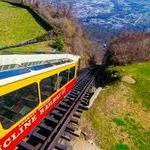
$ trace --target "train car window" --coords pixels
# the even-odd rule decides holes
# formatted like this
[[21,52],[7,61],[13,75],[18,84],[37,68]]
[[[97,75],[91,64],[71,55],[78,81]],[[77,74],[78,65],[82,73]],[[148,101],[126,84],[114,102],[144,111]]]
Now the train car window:
[[0,97],[0,121],[4,129],[8,129],[9,128],[18,121],[24,116],[28,113],[32,111],[39,103],[38,86],[35,82],[34,84],[32,84],[17,90],[8,94],[1,96]]
[[54,76],[51,76],[42,80],[40,83],[41,94],[41,98],[43,102],[45,100],[52,95],[57,89],[57,85],[58,77],[57,75],[52,75]]
[[72,67],[69,71],[69,80],[73,79],[75,75],[75,67]]
[[59,88],[63,87],[68,81],[69,77],[68,74],[68,70],[66,70],[59,73]]

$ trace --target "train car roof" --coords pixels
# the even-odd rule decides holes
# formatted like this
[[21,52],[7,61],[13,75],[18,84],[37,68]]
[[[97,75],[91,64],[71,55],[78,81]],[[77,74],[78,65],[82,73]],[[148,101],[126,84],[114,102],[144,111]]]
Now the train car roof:
[[15,54],[13,55],[0,55],[0,86],[14,82],[25,78],[39,74],[47,71],[51,69],[52,70],[59,67],[64,66],[68,64],[76,63],[79,59],[80,57],[75,55],[69,54],[35,54],[23,55]]

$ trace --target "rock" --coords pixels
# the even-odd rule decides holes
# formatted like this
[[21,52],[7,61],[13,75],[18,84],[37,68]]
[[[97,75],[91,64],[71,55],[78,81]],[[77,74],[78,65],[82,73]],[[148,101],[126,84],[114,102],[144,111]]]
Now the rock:
[[130,76],[125,76],[123,77],[122,77],[121,81],[124,82],[128,83],[129,84],[135,84],[136,83],[135,79],[134,79]]

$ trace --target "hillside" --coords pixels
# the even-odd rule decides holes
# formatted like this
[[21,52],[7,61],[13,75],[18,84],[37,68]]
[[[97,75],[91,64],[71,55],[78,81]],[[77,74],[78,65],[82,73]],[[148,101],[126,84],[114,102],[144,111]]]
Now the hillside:
[[[55,49],[60,51],[74,54],[79,55],[83,58],[81,62],[83,67],[89,65],[89,63],[94,62],[92,59],[95,59],[100,56],[98,53],[99,47],[92,42],[87,35],[75,18],[72,12],[71,8],[64,5],[56,6],[50,5],[48,6],[43,4],[39,1],[34,1],[31,5],[29,0],[29,7],[21,7],[13,5],[6,3],[0,2],[0,11],[3,13],[0,13],[0,18],[3,18],[0,22],[1,30],[1,38],[2,40],[0,44],[1,53],[15,52],[24,53],[30,53],[38,51],[43,51]],[[49,31],[53,34],[47,41],[34,44],[27,46],[23,46],[9,49],[1,50],[6,46],[12,45],[19,42],[23,42],[37,38],[42,36]],[[11,18],[9,24],[6,18]],[[43,28],[43,23],[49,26]],[[97,51],[95,55],[93,50]],[[41,23],[41,18],[44,19]],[[37,12],[36,14],[33,12]]]
[[[33,17],[29,12],[29,11],[23,8],[17,7],[8,3],[0,2],[0,33],[1,31],[0,38],[0,48],[11,45],[21,42],[30,40],[40,36],[46,33],[46,31]],[[24,52],[29,53],[40,50],[45,49],[49,49],[48,42],[43,42],[41,43],[32,45],[18,48],[10,49],[11,50],[0,51],[0,53],[2,53],[6,51],[9,52]]]
[[[92,138],[94,139],[101,149],[108,150],[112,149],[113,150],[148,150],[150,146],[150,86],[150,63],[149,62],[145,63],[137,63],[129,65],[123,66],[116,66],[118,67],[110,66],[106,71],[113,73],[114,80],[108,84],[105,84],[104,88],[95,102],[92,108],[84,114],[84,118],[82,122],[83,126],[83,131],[89,133]],[[132,77],[133,80],[135,80],[135,83],[129,83],[123,80],[124,77]]]
[[[95,102],[92,108],[84,114],[83,125],[83,130],[89,134],[94,139],[101,149],[108,150],[149,150],[150,146],[150,82],[150,33],[127,33],[112,39],[107,49],[105,56],[103,60],[103,64],[105,67],[105,83],[103,79],[102,83],[103,89],[99,96]],[[101,77],[102,72],[99,72],[99,77]]]
[[150,33],[136,33],[132,32],[130,33],[126,33],[112,39],[107,49],[107,51],[105,57],[105,64],[110,65],[114,64],[115,65],[124,65],[129,63],[138,62],[142,62],[150,60]]

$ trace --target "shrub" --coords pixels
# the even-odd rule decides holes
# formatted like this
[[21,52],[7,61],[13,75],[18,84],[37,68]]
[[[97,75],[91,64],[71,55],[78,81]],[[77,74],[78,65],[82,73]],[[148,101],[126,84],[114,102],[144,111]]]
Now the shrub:
[[57,37],[55,42],[53,43],[52,47],[57,50],[59,51],[63,51],[64,49],[64,43],[62,38],[61,37]]
[[[102,61],[98,59],[100,55],[99,56],[98,50],[99,52],[99,47],[95,47],[95,43],[93,44],[82,27],[78,22],[75,16],[74,15],[73,7],[73,3],[70,3],[70,5],[66,5],[58,2],[61,2],[58,0],[52,1],[51,3],[47,0],[42,1],[36,0],[33,1],[25,0],[23,5],[29,6],[31,10],[35,11],[42,18],[55,32],[54,36],[58,36],[62,36],[56,39],[54,43],[51,45],[50,43],[49,45],[56,49],[60,51],[64,50],[65,52],[74,54],[82,56],[81,57],[81,66],[84,67],[89,65],[89,63],[95,64],[94,59],[95,59]],[[53,40],[55,37],[51,39]]]

